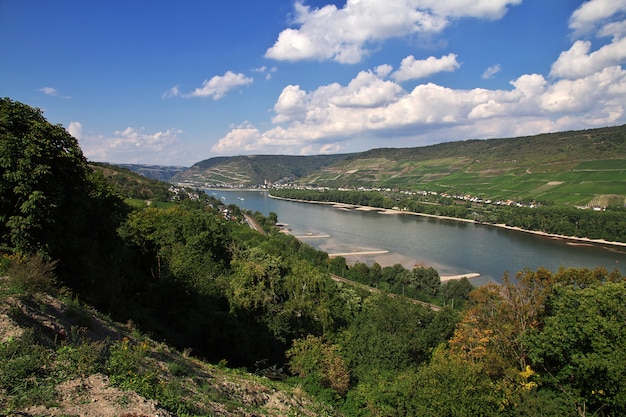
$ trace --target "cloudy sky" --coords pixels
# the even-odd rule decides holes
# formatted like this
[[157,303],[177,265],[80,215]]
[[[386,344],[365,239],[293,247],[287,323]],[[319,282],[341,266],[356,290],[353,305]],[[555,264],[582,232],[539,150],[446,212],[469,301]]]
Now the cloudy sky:
[[78,139],[87,158],[98,161],[188,166],[213,156],[247,154],[311,154],[352,152],[381,147],[410,147],[457,140],[515,136],[626,124],[626,0],[286,0],[168,1],[0,0],[0,95],[41,108],[49,122],[62,125]]

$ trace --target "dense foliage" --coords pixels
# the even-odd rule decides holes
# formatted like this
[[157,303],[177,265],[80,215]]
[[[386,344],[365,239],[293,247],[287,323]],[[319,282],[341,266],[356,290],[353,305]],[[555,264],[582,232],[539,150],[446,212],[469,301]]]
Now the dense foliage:
[[[502,285],[491,284],[472,290],[467,280],[440,285],[437,272],[427,267],[408,271],[401,267],[358,264],[348,268],[344,259],[332,259],[271,226],[277,218],[248,213],[210,198],[196,204],[180,204],[167,208],[125,205],[103,179],[89,170],[75,140],[58,126],[50,126],[36,109],[4,99],[1,110],[0,163],[2,177],[1,250],[9,279],[41,289],[36,279],[15,273],[11,265],[21,264],[25,258],[43,261],[42,273],[49,274],[58,259],[58,281],[119,321],[130,322],[153,336],[210,361],[244,368],[271,377],[282,377],[331,404],[338,414],[356,416],[536,416],[616,416],[626,414],[625,371],[622,356],[626,349],[626,282],[617,271],[564,269],[557,271],[522,271],[514,278],[505,277]],[[117,383],[157,398],[168,398],[145,378],[120,378]],[[433,301],[454,306],[435,310],[402,297],[388,295],[391,290],[410,295],[425,295]],[[329,271],[384,291],[375,292],[332,279]],[[11,358],[18,342],[0,343],[0,358]],[[245,223],[243,213],[263,224],[264,234],[252,229]],[[24,378],[36,378],[42,367],[23,369]],[[113,376],[127,365],[114,361],[107,366]],[[122,343],[112,352],[112,359],[124,360]],[[0,376],[5,391],[16,383]]]

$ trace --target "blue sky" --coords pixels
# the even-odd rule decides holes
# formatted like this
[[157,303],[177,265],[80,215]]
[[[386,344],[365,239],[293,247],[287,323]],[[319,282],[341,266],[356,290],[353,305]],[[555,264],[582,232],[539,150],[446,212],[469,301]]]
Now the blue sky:
[[353,152],[382,147],[412,147],[447,141],[528,135],[540,133],[626,124],[626,0],[351,0],[347,1],[307,0],[154,1],[0,0],[0,95],[41,108],[49,122],[62,125],[77,138],[88,160],[187,166],[214,156],[248,154],[289,154],[298,155]]

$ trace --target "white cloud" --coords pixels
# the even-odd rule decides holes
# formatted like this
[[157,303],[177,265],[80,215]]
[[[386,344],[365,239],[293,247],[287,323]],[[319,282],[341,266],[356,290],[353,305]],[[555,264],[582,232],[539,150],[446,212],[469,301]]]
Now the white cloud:
[[591,0],[582,4],[571,16],[569,24],[570,28],[574,29],[576,35],[586,34],[596,29],[598,25],[607,22],[605,21],[620,12],[626,12],[626,0]]
[[54,97],[58,97],[62,99],[68,99],[71,97],[67,96],[60,96],[58,90],[55,88],[47,86],[40,88],[36,91],[39,91],[43,93],[48,96]]
[[362,71],[346,87],[336,91],[328,102],[332,105],[339,107],[350,107],[377,108],[396,101],[398,96],[403,92],[402,88],[394,82],[383,80],[373,73],[366,71]]
[[451,53],[440,58],[432,57],[422,60],[416,60],[413,55],[408,56],[402,60],[399,70],[398,70],[392,74],[392,78],[400,82],[412,79],[416,79],[425,78],[439,72],[452,72],[458,69],[460,66],[456,59],[458,55]]
[[377,66],[374,71],[379,77],[384,78],[388,76],[393,70],[393,66],[386,64],[385,64]]
[[79,122],[71,122],[67,129],[78,140],[85,157],[92,161],[118,163],[136,163],[159,164],[165,163],[186,165],[191,161],[197,160],[197,153],[182,145],[180,136],[184,131],[177,129],[171,129],[151,133],[145,132],[143,128],[128,127],[122,130],[116,131],[109,135],[95,134],[88,132],[84,132],[83,125]]
[[178,84],[162,94],[162,98],[167,98],[180,96],[185,98],[198,97],[210,97],[216,100],[223,98],[228,92],[238,87],[248,85],[253,82],[253,78],[250,78],[241,73],[235,73],[231,71],[227,71],[223,76],[214,76],[210,79],[204,81],[201,86],[189,93],[181,93]]
[[57,95],[57,91],[55,88],[46,86],[37,90],[47,95],[51,96],[55,96]]
[[243,73],[235,73],[231,71],[227,71],[223,76],[215,76],[210,79],[203,82],[202,87],[196,89],[186,96],[195,97],[211,97],[215,100],[222,98],[227,92],[237,87],[247,85],[252,83],[254,79],[246,77]]
[[260,131],[252,126],[247,121],[242,124],[232,128],[230,132],[215,145],[213,146],[212,151],[219,153],[228,153],[234,150],[243,153],[255,152],[261,150],[263,140],[263,136]]
[[272,76],[273,73],[277,72],[278,68],[274,66],[269,68],[265,66],[263,66],[254,69],[251,71],[260,73],[265,75],[265,80],[270,80]]
[[501,68],[500,64],[496,64],[487,68],[482,75],[482,79],[490,79],[494,77],[495,75],[501,71]]
[[308,92],[297,86],[289,86],[284,89],[274,107],[276,127],[261,131],[248,123],[234,128],[214,146],[213,151],[219,153],[322,153],[326,148],[338,152],[349,148],[352,141],[378,138],[377,146],[381,146],[380,140],[387,138],[390,146],[398,146],[399,140],[409,140],[402,146],[416,146],[442,140],[515,136],[549,131],[625,123],[626,83],[626,72],[617,66],[612,66],[574,80],[560,79],[550,82],[539,74],[526,74],[512,81],[510,90],[471,89],[467,90],[453,89],[431,83],[417,85],[411,92],[404,91],[397,83],[383,79],[374,72],[362,71],[345,86],[333,83]]
[[[566,79],[560,80],[551,85],[541,97],[541,108],[552,113],[595,112],[603,110],[607,113],[621,112],[626,103],[626,72],[619,67],[613,66],[583,77],[573,80]],[[616,109],[611,112],[610,108]]]
[[583,77],[603,69],[608,66],[619,65],[626,61],[626,38],[613,40],[615,41],[602,47],[599,50],[589,53],[591,46],[591,42],[582,40],[576,41],[568,51],[562,52],[557,60],[552,66],[550,75],[554,77],[559,77],[573,79]]
[[358,63],[369,53],[369,46],[373,43],[396,37],[418,34],[432,34],[442,32],[449,24],[451,19],[465,17],[496,19],[502,17],[506,12],[509,5],[519,4],[522,0],[409,0],[388,2],[388,0],[348,0],[340,10],[334,5],[327,5],[321,8],[312,8],[305,5],[300,1],[296,2],[294,24],[299,28],[287,28],[280,33],[274,45],[266,51],[266,58],[289,61],[308,60],[334,60],[341,63]]
[[162,94],[162,98],[167,98],[176,97],[181,95],[178,84],[168,90]]
[[626,20],[622,21],[609,23],[600,28],[597,35],[600,37],[609,37],[618,38],[626,36]]
[[470,17],[488,19],[494,20],[503,17],[506,13],[509,6],[521,4],[523,0],[448,0],[444,1],[438,0],[422,0],[413,2],[420,7],[428,8],[441,15],[456,17]]
[[288,85],[282,91],[274,107],[276,115],[273,120],[274,123],[283,123],[296,120],[306,112],[308,99],[305,91],[301,90],[299,85]]
[[83,128],[81,123],[73,121],[69,123],[67,130],[70,134],[72,136],[78,140],[82,139],[83,135]]

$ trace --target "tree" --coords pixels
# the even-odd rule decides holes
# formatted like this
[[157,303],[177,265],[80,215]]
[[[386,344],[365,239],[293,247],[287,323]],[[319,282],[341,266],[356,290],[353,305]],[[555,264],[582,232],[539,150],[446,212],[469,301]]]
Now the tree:
[[350,380],[350,375],[344,360],[340,354],[338,345],[329,344],[324,342],[322,338],[309,335],[305,338],[294,340],[292,346],[286,353],[288,359],[291,372],[322,386],[331,388],[341,395],[345,395],[348,391]]
[[544,318],[543,327],[534,329],[526,335],[525,340],[529,347],[528,354],[544,385],[557,392],[562,392],[576,403],[579,415],[583,415],[587,412],[594,415],[617,416],[626,414],[626,363],[623,356],[626,351],[626,281],[592,285],[586,288],[557,285],[547,301],[548,316]]
[[456,323],[456,315],[437,313],[422,306],[383,294],[377,294],[365,300],[362,309],[344,333],[342,345],[353,375],[361,381],[370,379],[382,374],[398,372],[410,369],[416,369],[418,365],[429,359],[432,349],[450,337]]
[[45,120],[41,111],[4,97],[0,102],[0,174],[2,178],[0,185],[0,211],[2,244],[5,249],[9,248],[22,253],[42,252],[49,255],[54,251],[56,244],[67,226],[68,215],[77,210],[72,204],[80,204],[88,190],[86,182],[88,177],[88,167],[76,140],[60,126],[53,126]]
[[115,229],[125,214],[125,209],[122,201],[103,179],[91,170],[76,140],[62,126],[50,124],[43,116],[42,111],[4,97],[0,102],[0,249],[25,255],[39,253],[50,259],[59,259],[57,274],[63,282],[80,291],[90,290],[92,294],[101,294],[103,289],[107,288],[106,292],[114,291],[115,282],[106,276],[116,270],[120,248]]
[[539,325],[539,318],[543,311],[545,300],[551,288],[553,277],[550,271],[540,267],[537,271],[525,270],[520,272],[513,281],[505,274],[502,285],[490,284],[478,288],[470,293],[470,299],[473,305],[468,309],[456,330],[454,336],[450,341],[451,350],[465,355],[466,359],[473,362],[484,362],[486,371],[495,379],[514,374],[526,370],[526,348],[520,336],[530,329]]
[[453,307],[460,307],[468,301],[470,293],[474,288],[467,278],[465,277],[459,280],[450,280],[441,286],[441,294],[445,304],[449,304]]

